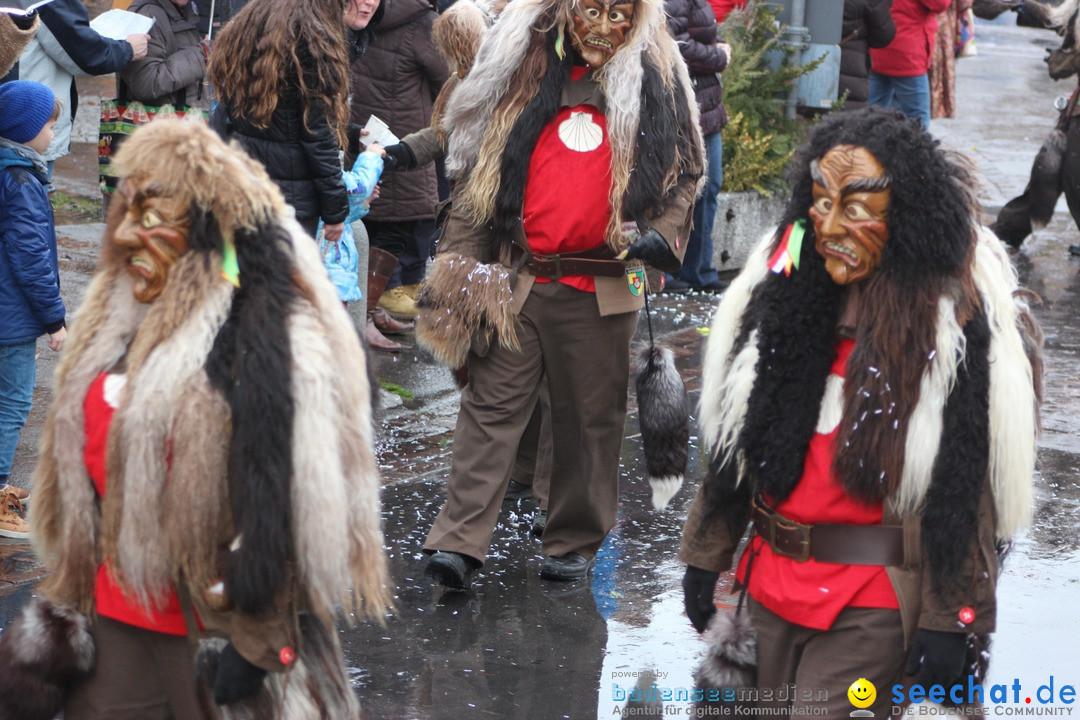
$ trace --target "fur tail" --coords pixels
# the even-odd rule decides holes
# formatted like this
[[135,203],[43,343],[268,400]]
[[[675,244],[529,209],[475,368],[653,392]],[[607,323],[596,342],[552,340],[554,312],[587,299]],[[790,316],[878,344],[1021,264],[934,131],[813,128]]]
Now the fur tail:
[[[221,720],[262,720],[266,718],[279,718],[283,720],[320,720],[327,718],[346,720],[360,720],[360,707],[345,671],[344,658],[334,629],[326,627],[309,613],[299,617],[303,641],[299,656],[285,673],[269,672],[261,690],[253,697],[238,703],[217,707]],[[221,654],[227,642],[219,637],[202,643],[196,660],[198,677],[204,698],[212,698],[214,679]]]
[[0,641],[0,720],[51,720],[62,710],[67,689],[72,682],[88,675],[94,666],[95,648],[87,619],[73,610],[54,606],[46,600],[36,598],[27,605],[18,619],[6,628]]
[[635,384],[639,409],[639,417],[648,477],[653,491],[652,499],[654,508],[663,509],[680,488],[686,471],[689,451],[690,403],[684,384],[674,363],[674,355],[670,349],[662,346],[645,346],[638,356],[638,371]]
[[721,611],[714,615],[703,636],[707,646],[707,653],[694,676],[695,686],[704,689],[732,689],[735,696],[711,703],[706,692],[706,699],[696,704],[700,714],[710,714],[708,708],[722,702],[727,713],[741,714],[737,707],[750,708],[756,705],[754,697],[744,691],[755,687],[757,659],[756,636],[748,612]]

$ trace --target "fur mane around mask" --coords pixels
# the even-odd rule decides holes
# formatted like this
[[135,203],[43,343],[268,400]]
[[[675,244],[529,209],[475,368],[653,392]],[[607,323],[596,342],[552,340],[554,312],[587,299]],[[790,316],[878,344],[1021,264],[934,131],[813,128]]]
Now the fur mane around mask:
[[[447,165],[450,175],[466,183],[458,207],[476,224],[494,223],[497,229],[513,225],[520,213],[529,158],[540,131],[557,112],[562,84],[571,69],[569,30],[574,6],[569,0],[517,0],[509,5],[486,36],[471,72],[452,96],[441,127],[450,134]],[[633,25],[624,44],[598,73],[605,100],[605,111],[612,154],[611,220],[605,237],[614,250],[624,249],[620,226],[624,220],[644,222],[648,215],[658,213],[684,174],[698,174],[705,165],[697,109],[687,69],[675,44],[665,30],[662,4],[655,0],[637,0]],[[556,48],[561,42],[566,56],[559,59]]]
[[[792,165],[792,197],[780,227],[757,252],[721,303],[710,336],[701,406],[701,434],[711,448],[707,495],[711,514],[724,517],[736,533],[745,527],[748,496],[767,492],[777,503],[788,496],[802,475],[805,453],[825,404],[825,386],[840,335],[839,325],[850,289],[832,283],[814,246],[813,226],[806,214],[812,202],[809,163],[839,144],[866,147],[892,178],[888,241],[877,273],[861,284],[854,348],[847,367],[836,443],[832,469],[849,494],[867,502],[890,500],[902,516],[922,511],[924,532],[937,577],[955,568],[974,533],[979,496],[988,475],[995,496],[999,538],[1010,538],[1028,519],[1036,424],[1037,363],[1028,359],[1020,330],[1027,303],[1012,296],[1017,277],[992,235],[972,224],[977,215],[968,166],[938,149],[930,136],[895,112],[872,109],[825,119]],[[783,228],[800,219],[807,224],[799,265],[789,276],[768,271],[766,259],[778,245]],[[1027,384],[1015,381],[1017,371],[1027,377]],[[1006,418],[1019,424],[1006,431]],[[946,526],[953,535],[938,537]]]
[[[124,145],[117,160],[121,176],[137,181],[142,189],[180,199],[190,207],[188,249],[173,266],[162,294],[148,306],[135,301],[124,258],[111,241],[127,205],[118,194],[107,227],[100,271],[90,285],[56,374],[56,396],[45,426],[35,482],[42,499],[33,510],[34,541],[52,571],[44,592],[57,603],[90,610],[97,564],[107,558],[128,595],[146,607],[159,607],[169,583],[187,582],[194,596],[221,579],[221,550],[232,543],[223,574],[228,599],[242,612],[259,615],[298,580],[304,606],[330,622],[339,607],[378,612],[388,604],[371,412],[363,350],[323,268],[315,244],[304,233],[261,166],[199,124],[161,119],[140,129]],[[85,439],[83,401],[95,377],[120,365],[126,379],[109,433],[107,455],[108,491],[99,506],[83,458]],[[222,273],[226,239],[236,247],[239,288]],[[345,379],[333,370],[343,363],[354,370]]]

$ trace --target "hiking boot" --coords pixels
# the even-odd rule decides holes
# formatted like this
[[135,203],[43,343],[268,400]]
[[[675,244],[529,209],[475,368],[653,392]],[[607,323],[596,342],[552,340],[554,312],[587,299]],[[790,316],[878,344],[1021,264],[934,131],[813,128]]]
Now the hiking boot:
[[28,491],[20,487],[12,485],[6,484],[0,487],[0,497],[6,497],[9,493],[14,494],[23,506],[25,506],[29,504],[30,495]]
[[426,576],[447,587],[457,589],[466,589],[470,586],[471,576],[476,562],[462,554],[446,551],[436,551],[430,558],[424,572]]
[[377,304],[391,314],[397,316],[411,318],[416,318],[419,312],[415,300],[409,296],[402,286],[384,291]]
[[9,491],[4,495],[0,509],[0,537],[24,540],[29,540],[29,526],[18,513],[23,511],[23,505],[14,492]]
[[594,564],[594,559],[586,558],[580,554],[571,552],[561,556],[549,556],[544,559],[540,573],[541,578],[549,580],[568,582],[586,578],[592,571]]
[[402,291],[409,297],[415,301],[418,300],[422,283],[414,283],[400,286]]

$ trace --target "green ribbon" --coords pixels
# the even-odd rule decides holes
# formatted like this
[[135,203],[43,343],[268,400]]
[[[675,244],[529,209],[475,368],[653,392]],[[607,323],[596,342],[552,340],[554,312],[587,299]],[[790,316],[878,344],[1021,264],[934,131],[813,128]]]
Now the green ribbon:
[[792,260],[794,268],[798,271],[802,244],[806,230],[805,220],[800,219],[793,224],[788,243],[788,252]]
[[240,288],[239,269],[238,260],[235,245],[231,237],[225,237],[222,255],[222,276],[232,284],[236,288]]

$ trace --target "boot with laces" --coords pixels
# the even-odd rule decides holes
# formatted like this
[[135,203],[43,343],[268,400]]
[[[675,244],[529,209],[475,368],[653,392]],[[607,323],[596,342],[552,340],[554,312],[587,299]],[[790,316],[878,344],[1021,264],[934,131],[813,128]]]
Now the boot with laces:
[[29,540],[29,527],[25,520],[18,514],[24,510],[21,502],[15,493],[8,491],[2,498],[2,506],[0,506],[0,537],[22,540]]

